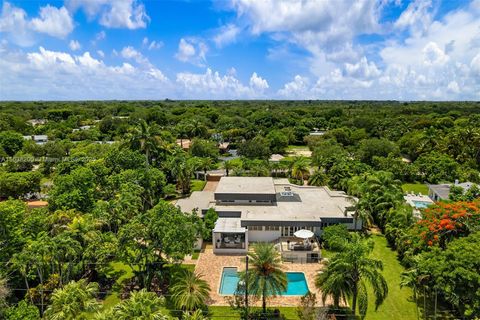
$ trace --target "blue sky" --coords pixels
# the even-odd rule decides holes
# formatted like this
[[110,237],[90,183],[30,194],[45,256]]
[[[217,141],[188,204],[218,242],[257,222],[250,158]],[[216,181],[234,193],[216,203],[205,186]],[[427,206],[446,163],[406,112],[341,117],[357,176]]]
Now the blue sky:
[[264,0],[183,1],[97,0],[32,1],[9,0],[2,2],[0,17],[0,100],[155,99],[383,99],[406,100],[480,100],[480,0],[467,1],[343,0],[328,1]]

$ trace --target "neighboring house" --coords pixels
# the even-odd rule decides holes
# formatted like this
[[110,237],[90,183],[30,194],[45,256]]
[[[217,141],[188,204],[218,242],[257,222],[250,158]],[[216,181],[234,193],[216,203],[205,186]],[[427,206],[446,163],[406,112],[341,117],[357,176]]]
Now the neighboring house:
[[[215,191],[205,191],[193,192],[189,198],[178,200],[177,204],[185,213],[197,208],[199,214],[203,216],[209,208],[214,208],[217,212],[219,217],[214,228],[212,238],[215,253],[244,253],[248,251],[248,247],[251,242],[274,242],[284,256],[293,259],[301,258],[307,260],[320,257],[320,250],[317,245],[315,250],[305,250],[297,251],[289,246],[300,239],[294,239],[294,232],[303,229],[311,230],[317,236],[321,235],[323,228],[330,225],[342,223],[352,230],[362,228],[362,221],[358,219],[355,227],[354,223],[355,205],[357,200],[347,195],[343,192],[333,191],[326,187],[299,186],[291,184],[285,179],[274,180],[270,177],[222,177]],[[313,240],[318,245],[315,239],[311,239],[313,246]]]
[[[429,197],[434,201],[444,200],[448,200],[449,199],[451,184],[438,184],[436,185],[428,185],[429,191]],[[464,189],[464,192],[470,189],[475,184],[471,182],[468,182],[460,183],[457,179],[454,184],[456,186],[460,187]]]
[[230,143],[228,142],[222,142],[218,144],[218,146],[220,153],[224,154],[228,152]]
[[314,131],[310,132],[309,135],[312,136],[322,136],[327,132],[325,131],[319,130],[315,128],[314,127]]
[[189,150],[191,145],[191,140],[189,139],[176,139],[176,144],[180,146],[183,150]]
[[285,158],[285,157],[279,154],[272,154],[270,158],[269,159],[270,162],[279,162],[283,159]]
[[31,119],[26,122],[30,123],[32,126],[43,125],[47,123],[47,120],[43,119]]
[[84,130],[88,130],[92,128],[92,126],[88,125],[83,125],[85,126],[81,126],[78,128],[73,129],[72,132],[82,131]]
[[48,139],[47,135],[29,135],[27,136],[23,136],[24,140],[32,140],[37,144],[45,144],[48,140]]

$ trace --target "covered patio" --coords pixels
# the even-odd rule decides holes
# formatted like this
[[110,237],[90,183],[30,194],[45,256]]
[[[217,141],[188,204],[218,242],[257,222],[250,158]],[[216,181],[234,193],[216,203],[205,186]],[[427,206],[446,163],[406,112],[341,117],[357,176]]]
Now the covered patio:
[[215,222],[215,227],[212,232],[212,243],[214,244],[213,253],[246,253],[248,250],[248,234],[246,228],[241,227],[240,218],[220,218]]
[[277,249],[281,254],[283,260],[287,262],[302,263],[319,263],[321,256],[321,248],[312,231],[304,230],[299,230],[293,236],[287,237],[280,237],[277,241],[275,245]]

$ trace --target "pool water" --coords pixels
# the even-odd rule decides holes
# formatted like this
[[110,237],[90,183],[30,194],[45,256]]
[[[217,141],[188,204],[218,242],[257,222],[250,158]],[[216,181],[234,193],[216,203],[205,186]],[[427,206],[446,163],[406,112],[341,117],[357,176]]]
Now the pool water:
[[413,204],[414,204],[415,208],[420,209],[426,208],[432,204],[431,202],[421,201],[416,200],[412,200]]
[[[308,287],[304,273],[300,272],[286,272],[287,280],[287,290],[280,295],[288,296],[305,295],[308,291]],[[224,267],[222,274],[220,288],[219,293],[223,295],[233,295],[236,291],[239,280],[239,276],[236,267]]]

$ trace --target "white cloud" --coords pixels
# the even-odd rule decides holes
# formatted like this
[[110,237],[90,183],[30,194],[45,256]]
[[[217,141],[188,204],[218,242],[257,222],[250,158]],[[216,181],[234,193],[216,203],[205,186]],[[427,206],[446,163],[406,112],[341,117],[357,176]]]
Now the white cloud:
[[97,54],[102,58],[106,57],[105,56],[104,52],[101,50],[97,50]]
[[138,51],[131,46],[127,46],[122,49],[120,53],[121,56],[126,59],[131,59],[136,61],[137,63],[146,65],[150,65],[150,64],[147,58],[145,57]]
[[27,13],[23,9],[16,7],[8,2],[3,2],[2,11],[0,18],[0,32],[6,33],[8,38],[14,43],[21,46],[32,46],[37,40],[34,33],[42,33],[47,34],[53,37],[64,38],[74,30],[74,24],[72,18],[65,7],[58,8],[48,5],[40,8],[39,17],[28,20]]
[[419,35],[425,32],[431,23],[434,12],[431,11],[432,5],[431,0],[415,0],[410,3],[407,8],[400,16],[394,24],[395,28],[402,30],[408,28],[413,35]]
[[241,29],[237,26],[233,24],[230,24],[223,26],[219,29],[217,34],[213,37],[213,41],[214,41],[217,47],[222,47],[226,45],[235,41]]
[[110,28],[125,28],[132,29],[145,28],[150,19],[146,12],[143,4],[135,0],[67,0],[66,5],[70,11],[74,12],[79,9],[82,9],[91,19],[99,17],[99,23],[104,26]]
[[63,38],[73,31],[74,27],[73,20],[69,13],[65,7],[58,8],[48,5],[47,6],[40,8],[40,18],[35,18],[31,20],[32,29],[38,32],[47,34],[54,37]]
[[206,54],[208,50],[207,45],[203,41],[193,38],[181,38],[178,46],[178,50],[175,56],[179,61],[185,62],[189,62],[196,65],[203,66],[206,61]]
[[374,62],[368,62],[367,58],[363,57],[358,63],[354,64],[346,63],[345,66],[345,70],[347,75],[354,78],[370,79],[378,77],[381,73],[376,66]]
[[7,33],[10,40],[18,45],[23,46],[28,46],[32,45],[35,41],[34,37],[31,32],[29,26],[27,19],[27,13],[23,9],[16,7],[12,5],[8,2],[4,2],[2,8],[2,12],[0,18],[0,32]]
[[232,0],[232,7],[236,10],[239,17],[245,19],[249,28],[253,34],[271,33],[278,39],[293,42],[305,48],[315,54],[321,51],[333,51],[337,47],[350,43],[355,35],[375,32],[380,30],[379,20],[380,12],[383,2],[378,2],[374,0],[352,1],[345,0],[331,1],[306,1],[272,0],[257,1],[253,0]]
[[289,99],[307,99],[311,97],[310,87],[310,83],[308,78],[300,76],[301,75],[296,75],[292,81],[285,84],[283,88],[278,91],[278,94],[283,97]]
[[444,65],[449,59],[448,55],[446,55],[442,49],[440,49],[438,45],[434,42],[430,42],[423,48],[422,52],[424,56],[424,62],[425,64],[430,66],[435,65]]
[[270,88],[269,87],[267,80],[263,79],[262,77],[258,76],[256,72],[254,72],[251,77],[249,81],[250,87],[262,92],[266,89]]
[[258,80],[264,88],[258,86],[259,83],[251,83],[250,87],[245,85],[233,75],[227,74],[222,76],[217,72],[213,72],[209,67],[204,74],[186,73],[177,73],[176,82],[181,88],[180,97],[186,98],[193,97],[201,99],[250,99],[263,97],[263,90],[265,89],[265,85],[269,86],[266,81],[257,76]]
[[449,91],[455,94],[457,94],[461,91],[460,90],[458,83],[455,81],[451,81],[448,85],[447,87]]
[[36,51],[25,53],[17,50],[13,51],[8,48],[3,48],[0,64],[0,74],[2,74],[2,99],[23,99],[27,100],[48,99],[68,100],[73,99],[162,99],[170,96],[175,89],[165,75],[158,69],[154,67],[148,68],[137,67],[125,62],[119,65],[106,65],[102,60],[94,59],[88,51],[78,55],[73,55],[65,52],[53,51],[41,47]]
[[79,50],[81,47],[81,46],[79,42],[75,40],[70,40],[69,44],[69,48],[73,51]]
[[150,42],[148,38],[149,37],[144,37],[143,41],[142,42],[142,46],[148,48],[148,50],[152,50],[161,48],[164,45],[162,41],[158,41],[158,42],[154,40]]
[[473,73],[480,77],[480,53],[479,53],[471,60],[470,65],[471,68]]

